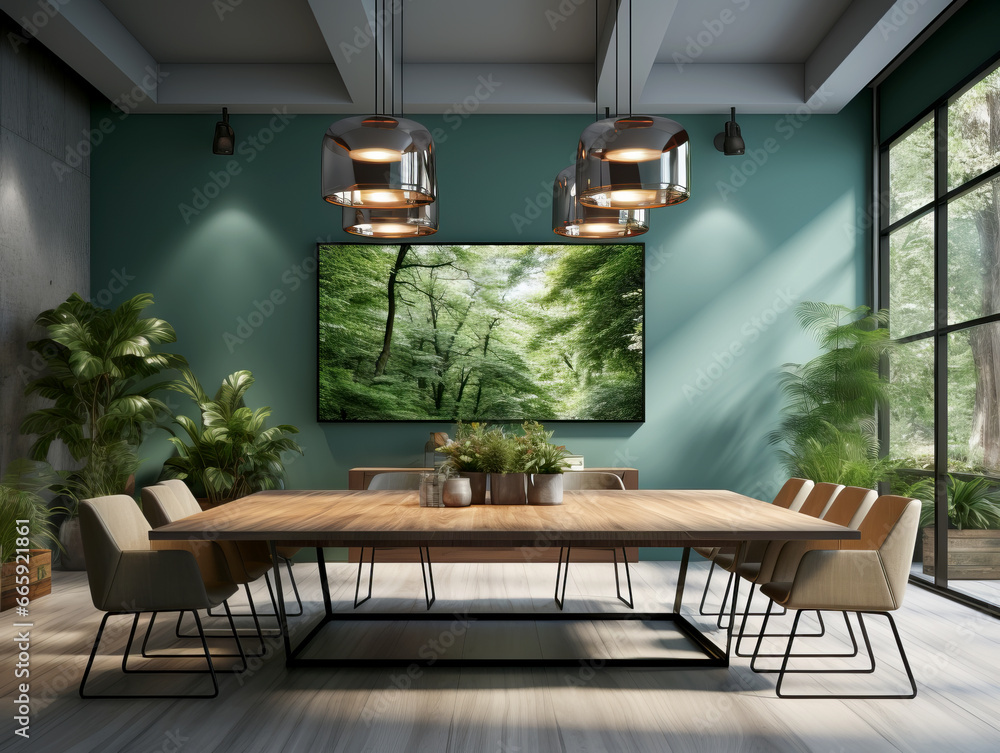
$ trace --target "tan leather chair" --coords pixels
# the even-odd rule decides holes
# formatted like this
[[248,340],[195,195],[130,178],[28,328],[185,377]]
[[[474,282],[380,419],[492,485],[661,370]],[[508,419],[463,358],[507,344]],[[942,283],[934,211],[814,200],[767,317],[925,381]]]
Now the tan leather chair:
[[[148,537],[150,527],[133,499],[123,494],[81,501],[80,507],[80,525],[92,603],[104,613],[79,689],[80,698],[211,698],[219,695],[216,671],[197,610],[224,604],[236,590],[221,552],[206,542],[158,542],[162,547],[153,548]],[[124,614],[134,615],[122,662],[122,672],[149,674],[210,674],[213,686],[212,694],[178,695],[141,695],[87,694],[85,688],[109,617]],[[189,610],[195,613],[197,628],[208,667],[205,671],[129,669],[127,665],[140,614]],[[231,614],[229,622],[238,646],[239,640]]]
[[[699,615],[716,617],[721,628],[729,593],[736,577],[733,570],[736,547],[694,547],[694,551],[712,561],[699,606]],[[815,484],[810,480],[793,477],[786,481],[771,504],[794,511],[799,511],[813,492]],[[718,611],[706,611],[705,606],[714,570],[717,565],[730,572],[724,597],[720,603]],[[744,555],[741,561],[758,561],[762,558],[767,542],[743,542]]]
[[[812,549],[803,554],[790,580],[773,581],[761,586],[761,592],[772,600],[772,604],[779,604],[796,613],[780,669],[766,670],[756,666],[767,621],[767,616],[750,665],[755,672],[778,672],[776,692],[779,697],[810,698],[914,698],[917,688],[892,613],[902,606],[918,529],[921,504],[918,500],[884,494],[877,499],[859,526],[861,541],[841,541],[838,549]],[[866,674],[875,671],[875,660],[862,614],[879,614],[886,617],[892,630],[910,686],[910,693],[895,695],[810,695],[782,693],[782,685],[788,673],[841,674]],[[802,611],[836,611],[856,613],[871,665],[861,669],[803,670],[788,669],[788,664]],[[794,654],[794,656],[817,656],[813,654]]]
[[[835,548],[841,543],[837,541],[774,541],[768,542],[761,562],[745,562],[737,566],[736,575],[751,584],[734,652],[739,656],[751,656],[741,652],[742,641],[747,637],[757,638],[757,634],[746,634],[747,619],[751,614],[751,605],[756,587],[769,581],[790,579],[804,553],[812,549]],[[833,523],[856,529],[864,519],[877,498],[877,493],[871,489],[856,487],[844,487],[819,517]],[[820,637],[826,633],[822,615],[818,612],[820,632],[802,637]],[[787,637],[788,634],[772,634],[765,637]],[[809,509],[814,512],[821,504],[817,502]]]
[[[278,545],[275,550],[279,559],[284,561],[297,606],[295,611],[286,609],[286,617],[301,616],[303,612],[302,602],[292,568],[292,559],[302,547]],[[248,565],[243,566],[248,572],[256,570],[252,563],[270,563],[270,554],[268,545],[263,542],[240,542],[241,555]],[[184,481],[180,479],[167,479],[158,483],[170,489],[178,500],[184,504],[184,509],[190,510],[187,515],[202,511],[196,498]],[[268,572],[264,570],[264,576],[272,604],[276,603]],[[274,563],[275,578],[280,577],[278,563]],[[252,614],[233,614],[238,617],[252,616]]]
[[[603,490],[624,491],[625,487],[621,477],[616,474],[605,472],[570,471],[563,473],[563,490]],[[583,548],[612,552],[615,569],[617,598],[629,608],[634,609],[634,601],[629,572],[629,564],[625,546],[619,548],[613,547],[581,547]],[[565,593],[567,584],[572,547],[560,547],[554,599],[560,610],[564,609]],[[628,597],[627,601],[622,595],[620,587],[620,578],[618,568],[618,552],[620,548],[627,581]],[[561,598],[559,586],[564,554],[565,554],[565,570],[562,576],[562,593]]]
[[[249,585],[267,573],[271,566],[271,559],[267,545],[262,542],[221,541],[207,542],[218,548],[224,557],[234,583],[243,586],[251,610],[249,615],[253,619],[261,651],[250,656],[262,656],[265,650],[265,643],[257,611]],[[142,488],[141,493],[144,514],[152,527],[156,528],[201,512],[200,506],[189,491],[179,495],[174,493],[174,486],[162,483]],[[195,636],[180,633],[183,612],[178,615],[175,636],[182,638]],[[147,637],[152,628],[152,621],[147,631]],[[186,491],[187,486],[180,482]]]
[[[371,479],[367,488],[371,491],[390,490],[419,490],[422,479],[422,473],[395,472],[375,474]],[[360,552],[354,604],[355,609],[372,598],[372,592],[376,550],[387,550],[401,547],[368,547],[370,551],[368,594],[364,598],[359,600],[360,588],[364,562],[364,552],[366,547],[362,546]],[[426,607],[429,610],[436,600],[436,593],[433,576],[429,547],[417,547],[420,555],[421,570],[424,587]]]

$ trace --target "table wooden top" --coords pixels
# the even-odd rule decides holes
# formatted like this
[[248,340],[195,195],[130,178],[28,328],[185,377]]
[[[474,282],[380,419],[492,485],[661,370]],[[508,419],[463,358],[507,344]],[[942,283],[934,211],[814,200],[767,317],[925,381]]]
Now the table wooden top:
[[302,491],[284,490],[261,492],[152,530],[149,539],[273,540],[307,546],[498,546],[513,547],[561,545],[586,546],[713,546],[741,540],[859,539],[857,531],[723,490],[566,491],[562,506],[509,505],[475,505],[463,508],[420,508],[416,491]]

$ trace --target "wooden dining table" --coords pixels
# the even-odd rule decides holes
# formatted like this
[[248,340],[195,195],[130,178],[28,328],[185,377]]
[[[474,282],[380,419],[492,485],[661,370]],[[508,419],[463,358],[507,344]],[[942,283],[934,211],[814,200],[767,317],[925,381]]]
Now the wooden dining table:
[[739,586],[733,588],[729,622],[722,646],[681,613],[691,547],[698,546],[733,546],[739,555],[749,541],[832,540],[860,539],[860,532],[725,490],[620,490],[566,491],[562,506],[478,505],[461,508],[420,508],[416,491],[279,490],[260,492],[149,531],[150,540],[231,540],[268,542],[275,563],[279,544],[316,548],[324,610],[320,619],[297,645],[292,644],[280,577],[276,578],[278,619],[288,666],[376,666],[433,664],[437,666],[557,665],[576,666],[587,657],[540,658],[517,660],[487,656],[427,659],[363,657],[321,658],[302,656],[312,640],[332,622],[400,620],[452,621],[455,615],[438,612],[360,612],[333,609],[323,547],[381,547],[520,547],[530,560],[530,553],[554,547],[678,547],[683,549],[672,611],[588,612],[474,612],[461,615],[467,621],[625,620],[670,624],[700,649],[702,656],[681,658],[640,656],[602,660],[605,666],[728,666]]

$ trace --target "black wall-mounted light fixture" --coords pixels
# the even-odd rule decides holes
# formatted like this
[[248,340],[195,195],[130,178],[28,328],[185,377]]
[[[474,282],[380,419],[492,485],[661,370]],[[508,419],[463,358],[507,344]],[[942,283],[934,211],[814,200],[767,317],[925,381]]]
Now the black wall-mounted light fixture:
[[727,156],[737,156],[745,154],[745,144],[741,134],[741,130],[735,118],[736,107],[731,107],[731,119],[725,123],[724,131],[716,135],[714,139],[714,144],[716,149],[722,152]]
[[228,108],[223,107],[222,120],[216,123],[213,144],[213,154],[218,155],[234,155],[235,136],[233,128],[229,125]]

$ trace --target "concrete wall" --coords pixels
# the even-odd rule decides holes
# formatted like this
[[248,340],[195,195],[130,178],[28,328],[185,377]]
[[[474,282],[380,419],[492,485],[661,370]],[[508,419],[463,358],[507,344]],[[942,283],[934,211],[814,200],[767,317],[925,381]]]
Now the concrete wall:
[[[90,286],[90,162],[79,145],[89,131],[91,88],[39,43],[21,39],[17,25],[0,12],[0,468],[26,453],[31,438],[19,436],[18,426],[26,413],[44,403],[36,398],[26,402],[22,391],[33,374],[32,354],[25,349],[25,342],[40,335],[32,323],[38,312],[58,304],[74,291],[88,297]],[[50,459],[59,467],[66,467],[68,453],[61,445],[52,449]]]

